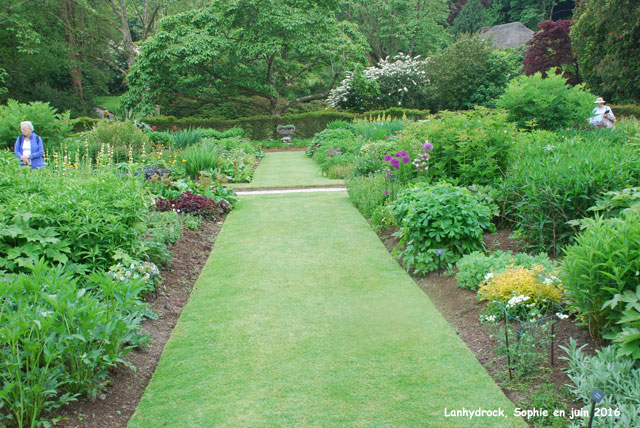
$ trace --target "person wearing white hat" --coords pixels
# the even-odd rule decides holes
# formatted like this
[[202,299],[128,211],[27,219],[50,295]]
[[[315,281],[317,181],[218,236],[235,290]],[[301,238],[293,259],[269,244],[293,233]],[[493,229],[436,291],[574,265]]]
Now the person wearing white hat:
[[598,105],[592,110],[592,116],[589,120],[590,124],[598,127],[614,129],[615,125],[616,119],[611,110],[610,107],[606,106],[606,101],[602,97],[598,97],[593,103]]

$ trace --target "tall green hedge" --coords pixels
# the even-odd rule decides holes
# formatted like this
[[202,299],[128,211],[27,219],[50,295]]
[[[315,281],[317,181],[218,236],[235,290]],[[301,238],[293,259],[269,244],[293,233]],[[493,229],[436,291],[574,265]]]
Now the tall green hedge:
[[171,130],[175,125],[180,129],[192,127],[211,128],[222,131],[234,127],[240,127],[246,131],[246,136],[255,140],[260,140],[280,137],[276,130],[277,126],[292,124],[297,128],[293,138],[311,138],[317,133],[325,129],[328,123],[337,120],[351,120],[355,119],[376,118],[383,115],[387,117],[398,118],[405,116],[411,119],[422,119],[430,113],[427,111],[393,108],[386,110],[379,110],[358,114],[343,112],[314,112],[277,116],[256,116],[231,120],[212,118],[192,117],[179,119],[172,116],[160,116],[143,118],[143,121],[151,126],[155,125],[159,131]]

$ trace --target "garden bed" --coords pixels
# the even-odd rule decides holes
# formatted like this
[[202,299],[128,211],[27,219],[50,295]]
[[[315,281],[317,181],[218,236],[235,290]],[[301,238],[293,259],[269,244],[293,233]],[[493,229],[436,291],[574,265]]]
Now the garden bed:
[[[478,301],[476,292],[458,287],[456,283],[455,272],[447,272],[444,268],[440,275],[436,271],[422,277],[411,275],[414,280],[453,328],[482,365],[514,404],[522,408],[534,408],[530,403],[530,396],[526,393],[533,391],[542,383],[541,378],[526,386],[516,380],[509,384],[507,367],[505,358],[494,353],[498,343],[486,325],[482,324],[479,319],[484,309],[485,303]],[[559,358],[567,355],[559,346],[568,346],[569,338],[573,337],[579,344],[586,344],[584,351],[592,355],[598,347],[590,336],[586,327],[577,325],[570,319],[558,320],[555,325],[554,354],[554,367],[547,363],[546,367],[551,370],[548,377],[549,381],[555,385],[559,392],[564,385],[571,383],[564,371],[567,367],[566,361]],[[501,230],[496,233],[485,234],[485,244],[487,249],[517,252],[521,250],[521,243],[509,237],[511,230]],[[385,230],[378,235],[390,253],[396,246],[399,238],[392,236],[393,230]],[[567,399],[565,394],[564,402],[570,414],[570,409],[580,409],[583,405]]]
[[197,279],[208,258],[223,222],[209,222],[205,221],[197,231],[192,231],[185,228],[182,238],[168,250],[173,254],[173,261],[170,266],[161,269],[162,283],[158,288],[158,293],[149,293],[148,300],[157,316],[157,320],[147,319],[140,332],[149,335],[150,345],[134,349],[125,358],[137,368],[135,372],[124,366],[120,366],[108,379],[109,386],[99,394],[95,401],[79,401],[71,404],[60,411],[55,417],[62,419],[53,426],[63,428],[121,428],[126,426],[154,372],[163,350]]

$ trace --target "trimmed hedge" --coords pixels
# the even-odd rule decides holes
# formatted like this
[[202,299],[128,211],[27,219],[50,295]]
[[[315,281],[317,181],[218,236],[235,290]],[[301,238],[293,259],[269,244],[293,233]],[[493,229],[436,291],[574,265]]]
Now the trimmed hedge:
[[611,108],[617,118],[628,117],[635,117],[636,119],[640,119],[640,105],[632,104],[628,104],[624,105],[611,105]]
[[349,121],[355,119],[377,118],[379,116],[385,116],[395,118],[407,117],[413,119],[422,119],[429,115],[428,111],[393,108],[386,110],[379,110],[357,114],[345,112],[314,112],[277,116],[256,116],[232,120],[213,118],[192,117],[179,119],[172,116],[159,116],[143,118],[143,121],[151,126],[155,125],[159,131],[171,130],[176,125],[179,129],[190,128],[212,128],[221,131],[235,127],[244,128],[248,137],[253,140],[263,140],[271,138],[279,139],[280,135],[276,131],[277,126],[292,124],[297,128],[293,138],[311,138],[317,133],[325,129],[327,124],[332,121],[341,120]]

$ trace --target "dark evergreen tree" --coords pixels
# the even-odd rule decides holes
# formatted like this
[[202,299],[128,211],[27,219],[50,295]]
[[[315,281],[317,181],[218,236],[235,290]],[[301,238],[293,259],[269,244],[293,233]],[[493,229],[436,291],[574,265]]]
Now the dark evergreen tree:
[[460,12],[453,22],[452,31],[456,34],[467,33],[472,34],[481,30],[486,23],[486,9],[481,0],[469,0]]

